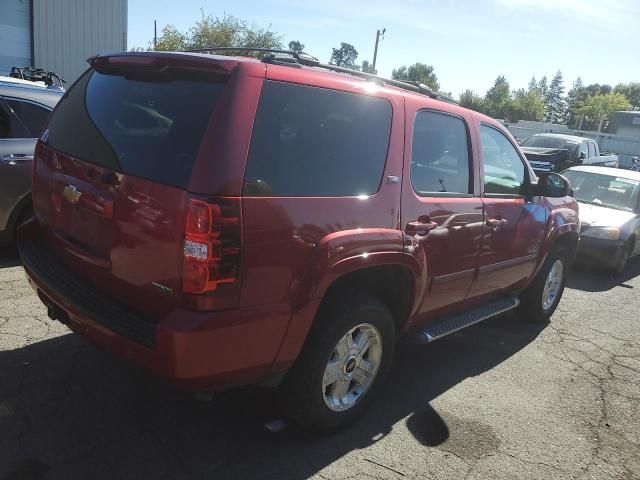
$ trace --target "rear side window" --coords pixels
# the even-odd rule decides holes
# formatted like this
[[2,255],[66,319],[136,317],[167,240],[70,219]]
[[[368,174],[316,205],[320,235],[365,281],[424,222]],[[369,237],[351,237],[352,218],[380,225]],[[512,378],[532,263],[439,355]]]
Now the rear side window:
[[244,194],[259,196],[349,196],[374,194],[379,188],[385,164],[390,135],[392,111],[390,103],[385,99],[319,88],[265,80],[255,121],[244,185]]
[[596,156],[595,149],[595,144],[592,142],[588,142],[589,158],[592,158]]
[[411,169],[411,180],[415,192],[422,196],[447,193],[470,194],[470,165],[467,130],[462,119],[451,115],[428,111],[419,111],[415,117],[412,146]]
[[89,162],[161,183],[185,188],[189,182],[193,166],[203,135],[215,106],[222,94],[225,84],[218,78],[199,72],[175,71],[162,77],[133,75],[106,74],[89,70],[70,90],[58,104],[48,125],[49,132],[48,145],[63,152]]
[[38,138],[41,134],[44,128],[45,123],[49,115],[50,110],[38,105],[28,102],[12,99],[7,99],[6,101],[26,128],[32,138]]
[[26,130],[24,126],[9,106],[4,104],[3,100],[0,96],[0,139],[25,138],[32,138],[30,134]]

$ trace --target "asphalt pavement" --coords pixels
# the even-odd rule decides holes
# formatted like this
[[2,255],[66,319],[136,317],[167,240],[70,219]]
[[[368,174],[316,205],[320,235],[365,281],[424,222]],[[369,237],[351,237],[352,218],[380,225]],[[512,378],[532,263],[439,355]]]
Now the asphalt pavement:
[[513,313],[492,319],[422,348],[402,349],[380,398],[357,426],[330,436],[311,436],[291,425],[274,434],[264,424],[281,418],[271,390],[253,387],[226,392],[205,402],[178,391],[121,360],[94,349],[57,322],[50,321],[43,306],[28,285],[14,251],[0,249],[0,479],[289,479],[552,479],[640,479],[640,259],[631,262],[625,274],[616,279],[584,270],[574,270],[559,308],[548,325],[534,326],[520,322]]

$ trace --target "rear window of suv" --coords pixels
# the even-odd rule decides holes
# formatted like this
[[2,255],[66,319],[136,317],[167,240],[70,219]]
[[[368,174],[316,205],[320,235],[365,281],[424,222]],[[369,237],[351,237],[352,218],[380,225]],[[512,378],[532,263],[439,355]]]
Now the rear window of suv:
[[265,80],[255,121],[245,179],[244,194],[251,196],[346,196],[371,195],[378,191],[385,165],[391,127],[392,110],[389,102],[381,98],[314,87]]
[[203,135],[215,106],[222,94],[225,85],[219,78],[202,72],[175,71],[162,77],[109,74],[88,70],[60,101],[48,124],[49,134],[47,143],[50,147],[91,163],[161,183],[186,188],[189,182],[193,166]]

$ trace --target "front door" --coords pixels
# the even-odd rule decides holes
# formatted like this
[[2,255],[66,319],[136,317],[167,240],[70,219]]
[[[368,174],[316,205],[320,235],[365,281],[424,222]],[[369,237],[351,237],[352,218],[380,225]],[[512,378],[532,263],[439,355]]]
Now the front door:
[[479,260],[478,276],[469,296],[470,304],[481,303],[492,298],[510,293],[525,285],[535,268],[545,229],[546,217],[546,210],[539,197],[527,198],[526,192],[529,181],[529,170],[525,167],[525,162],[510,138],[497,128],[484,124],[478,124],[480,142],[483,161],[483,196],[485,219],[482,245]]
[[428,110],[413,111],[407,107],[407,133],[405,158],[410,158],[410,162],[405,162],[403,181],[402,224],[405,234],[406,248],[421,258],[427,270],[427,287],[415,318],[416,323],[424,323],[436,317],[458,312],[472,284],[476,268],[483,226],[483,207],[481,199],[474,195],[473,151],[471,144],[467,119],[459,116]]

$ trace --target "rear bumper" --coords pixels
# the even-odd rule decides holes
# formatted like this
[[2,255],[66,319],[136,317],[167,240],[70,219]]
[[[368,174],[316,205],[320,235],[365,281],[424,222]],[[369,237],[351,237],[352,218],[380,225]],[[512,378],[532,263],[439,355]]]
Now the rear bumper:
[[197,312],[181,308],[174,310],[157,323],[150,321],[87,286],[80,280],[72,278],[57,261],[54,252],[50,252],[38,236],[39,229],[36,222],[32,221],[22,227],[19,234],[19,250],[29,282],[53,316],[98,347],[137,364],[181,388],[188,390],[220,389],[262,381],[268,376],[276,358],[290,319],[290,309],[281,307],[265,307],[243,308],[221,312]]
[[596,263],[601,266],[609,268],[614,268],[618,263],[623,252],[624,244],[623,240],[608,240],[581,236],[579,244],[577,260],[584,263]]

